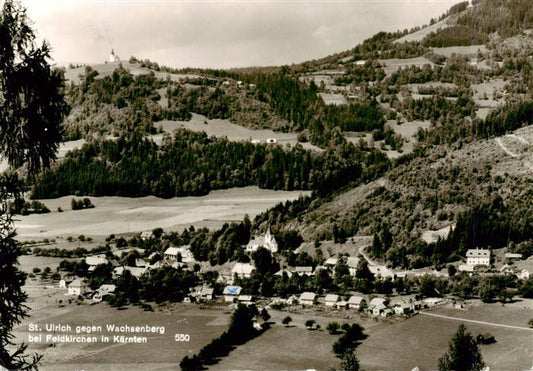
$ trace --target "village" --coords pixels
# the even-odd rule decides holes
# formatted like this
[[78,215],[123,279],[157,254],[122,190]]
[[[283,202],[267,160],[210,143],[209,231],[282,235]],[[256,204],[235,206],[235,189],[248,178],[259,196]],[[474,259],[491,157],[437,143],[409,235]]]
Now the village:
[[[528,266],[531,259],[523,260],[521,255],[500,251],[496,253],[487,249],[468,249],[463,261],[440,270],[428,269],[405,271],[396,270],[374,261],[366,254],[363,246],[352,257],[345,254],[328,257],[316,265],[289,265],[269,227],[266,232],[251,239],[243,249],[252,258],[259,251],[271,258],[273,264],[281,268],[276,271],[257,266],[262,260],[245,259],[249,262],[229,262],[221,266],[210,267],[206,262],[196,261],[190,245],[168,247],[162,253],[149,251],[140,247],[125,247],[104,253],[87,256],[76,263],[59,264],[58,271],[44,280],[63,290],[69,301],[96,303],[106,300],[113,304],[112,298],[118,294],[117,281],[126,274],[138,280],[146,279],[156,270],[162,268],[189,273],[195,278],[180,298],[184,303],[203,305],[250,305],[293,313],[304,312],[320,313],[329,316],[363,315],[378,319],[396,316],[411,316],[421,310],[447,304],[460,308],[465,307],[468,298],[455,294],[440,293],[438,289],[424,290],[421,285],[434,279],[441,282],[450,279],[450,274],[468,277],[505,277],[512,280],[527,281],[530,276],[529,270],[520,266]],[[272,289],[270,295],[264,295],[268,290],[263,288],[270,280],[277,282],[296,282],[296,289],[285,290],[285,295],[280,295]],[[342,280],[375,282],[374,289],[353,290],[353,285],[332,285],[331,281],[342,282]],[[145,231],[137,235],[138,240],[148,242],[163,238],[164,234]],[[405,285],[410,279],[418,283],[418,287],[402,291],[397,284]],[[513,293],[497,297],[504,302],[510,300],[519,293]],[[40,270],[35,269],[30,276],[34,281]],[[105,276],[104,281],[99,281],[94,278],[100,275]],[[258,284],[249,284],[259,276]],[[486,301],[496,300],[496,294]],[[96,288],[95,282],[104,282]],[[326,280],[329,284],[316,284]],[[111,274],[102,273],[107,269]],[[41,274],[41,281],[46,277]]]

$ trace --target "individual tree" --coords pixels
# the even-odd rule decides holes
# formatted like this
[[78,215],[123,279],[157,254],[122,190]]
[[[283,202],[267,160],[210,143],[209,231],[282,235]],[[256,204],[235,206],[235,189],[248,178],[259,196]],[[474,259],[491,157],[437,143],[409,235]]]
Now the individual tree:
[[[286,316],[282,321],[283,324],[288,327],[290,323],[291,321],[292,323],[292,318],[290,316]],[[533,327],[533,319],[530,321],[532,325]]]
[[261,247],[251,255],[258,274],[263,276],[274,271],[279,268],[271,254],[266,248]]
[[[4,0],[0,15],[0,153],[12,167],[17,168],[25,165],[30,175],[34,175],[42,168],[47,166],[55,159],[58,146],[61,139],[61,123],[67,108],[63,95],[63,79],[60,71],[52,69],[48,61],[50,54],[50,47],[45,43],[36,47],[34,33],[27,18],[25,9],[15,0]],[[14,239],[15,233],[7,202],[7,200],[20,194],[18,175],[3,173],[0,178],[0,278],[0,366],[9,369],[36,369],[40,356],[25,356],[26,345],[15,346],[11,331],[27,314],[27,308],[24,304],[27,296],[22,290],[26,276],[17,267],[17,259],[22,252]]]
[[374,280],[374,276],[370,270],[368,266],[368,262],[365,258],[361,258],[358,263],[355,276],[357,279],[370,281]]
[[352,351],[346,351],[341,357],[341,361],[339,369],[345,371],[358,371],[360,370],[360,366],[359,361],[354,352]]
[[337,334],[339,327],[340,327],[338,322],[329,322],[326,328],[328,330],[329,334],[333,334],[331,335]]
[[311,329],[315,324],[316,323],[315,320],[309,319],[310,320],[306,320],[305,324],[306,328]]
[[456,333],[452,338],[449,344],[449,350],[439,360],[439,371],[478,371],[483,369],[485,365],[482,358],[482,355],[474,338],[466,329],[465,324],[460,324]]

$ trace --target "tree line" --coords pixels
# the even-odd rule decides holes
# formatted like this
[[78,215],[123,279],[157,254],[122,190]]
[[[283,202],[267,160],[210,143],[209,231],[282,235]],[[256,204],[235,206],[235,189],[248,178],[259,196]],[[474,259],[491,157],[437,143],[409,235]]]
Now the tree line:
[[95,140],[73,151],[60,163],[52,169],[44,171],[36,180],[33,189],[33,198],[53,198],[71,194],[98,196],[110,195],[136,197],[148,195],[154,195],[165,198],[190,195],[206,195],[210,190],[255,185],[262,188],[291,190],[295,189],[310,190],[327,193],[359,178],[371,169],[387,167],[389,162],[374,150],[366,152],[348,143],[339,148],[334,148],[318,153],[302,149],[298,146],[286,149],[278,145],[257,145],[247,142],[233,142],[226,139],[208,138],[206,134],[179,129],[172,140],[169,136],[160,147],[137,132],[114,140]]

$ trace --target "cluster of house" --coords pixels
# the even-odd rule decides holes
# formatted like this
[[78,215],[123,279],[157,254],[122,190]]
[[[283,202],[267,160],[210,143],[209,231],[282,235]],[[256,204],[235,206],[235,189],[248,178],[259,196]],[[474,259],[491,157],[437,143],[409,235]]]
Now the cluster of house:
[[340,296],[336,294],[327,294],[322,298],[312,292],[304,292],[298,296],[294,295],[286,299],[274,298],[269,305],[279,304],[291,306],[298,305],[309,307],[322,305],[326,307],[338,309],[351,309],[364,312],[374,316],[388,317],[395,314],[402,315],[413,313],[417,310],[443,304],[444,300],[441,298],[429,298],[422,300],[409,302],[404,300],[389,303],[388,299],[380,297],[375,297],[370,300],[365,299],[363,296],[352,295],[346,300],[342,300]]
[[96,290],[91,290],[86,280],[82,278],[76,278],[70,275],[66,275],[59,281],[59,287],[61,288],[68,289],[65,295],[74,296],[81,296],[88,295],[91,297],[92,301],[96,303],[101,302],[104,298],[106,296],[114,293],[116,289],[116,286],[112,284],[106,284],[102,285]]
[[[487,249],[469,249],[466,254],[466,264],[459,265],[459,271],[473,273],[476,267],[491,267],[491,251]],[[529,271],[525,269],[520,270],[506,263],[498,270],[502,274],[511,274],[516,275],[517,278],[525,280],[529,279],[530,275]],[[518,253],[505,253],[504,257],[509,262],[523,259],[523,255]]]
[[[343,259],[348,269],[349,275],[355,277],[360,258],[356,257],[342,257],[340,258],[328,258],[323,265],[315,267],[309,266],[298,266],[287,268],[283,268],[274,274],[276,276],[281,276],[285,275],[289,278],[294,275],[303,276],[313,276],[320,270],[325,270],[332,274],[334,274],[339,259]],[[235,278],[250,278],[256,269],[252,263],[243,263],[237,262],[234,265],[230,273],[224,274],[221,277],[224,281],[233,284]],[[252,243],[251,241],[247,247],[247,251],[255,251],[256,242]],[[277,245],[272,245],[272,250],[277,251]]]

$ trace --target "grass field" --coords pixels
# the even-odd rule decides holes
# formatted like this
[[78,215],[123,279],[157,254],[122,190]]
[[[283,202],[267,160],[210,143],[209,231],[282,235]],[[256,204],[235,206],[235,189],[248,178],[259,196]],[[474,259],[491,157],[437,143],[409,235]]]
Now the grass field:
[[[17,341],[28,340],[28,323],[35,323],[44,327],[45,323],[71,325],[73,330],[67,334],[73,334],[75,326],[84,325],[102,326],[103,331],[95,333],[98,337],[102,335],[118,335],[114,333],[108,333],[105,328],[106,324],[127,325],[135,326],[139,325],[164,326],[164,334],[156,333],[139,333],[138,336],[147,336],[147,343],[139,344],[104,343],[100,341],[92,344],[66,343],[56,343],[54,347],[46,343],[31,343],[28,352],[40,352],[44,356],[41,369],[46,370],[74,369],[103,370],[116,369],[123,370],[130,369],[130,365],[136,365],[145,369],[176,369],[179,362],[185,355],[197,353],[204,345],[227,329],[229,316],[223,307],[207,310],[203,310],[191,305],[182,305],[175,309],[167,311],[145,312],[136,307],[129,307],[123,311],[110,307],[105,303],[93,305],[82,305],[68,304],[64,307],[58,308],[54,300],[58,298],[69,299],[60,293],[50,297],[38,297],[29,305],[33,306],[48,299],[49,305],[32,311],[32,316],[16,329]],[[177,333],[190,335],[190,342],[176,342],[173,336]],[[131,337],[131,332],[124,334]]]
[[471,58],[476,58],[478,51],[484,53],[488,52],[486,47],[483,43],[482,45],[462,46],[447,47],[437,48],[432,48],[433,52],[436,54],[442,55],[448,58],[453,54],[467,56]]
[[[90,197],[95,208],[91,209],[72,211],[70,205],[73,195],[55,199],[41,200],[52,212],[48,214],[18,216],[15,225],[19,238],[47,238],[68,235],[77,236],[81,234],[92,236],[107,236],[112,233],[116,234],[136,232],[153,229],[159,227],[166,229],[179,228],[193,224],[197,226],[206,222],[220,226],[225,222],[235,220],[242,220],[246,213],[252,218],[259,213],[264,211],[280,202],[297,199],[301,195],[309,192],[264,190],[257,187],[246,187],[214,191],[208,195],[199,197],[187,197],[167,199],[161,199],[151,196],[137,198],[115,197]],[[58,207],[62,208],[64,212],[57,212]]]
[[346,105],[347,101],[343,94],[325,93],[318,93],[319,96],[324,100],[325,104],[330,105]]
[[[366,319],[350,320],[334,317],[290,313],[272,310],[270,313],[275,324],[262,335],[235,349],[219,363],[209,369],[216,370],[302,370],[308,369],[327,370],[339,363],[332,350],[333,343],[338,339],[340,335],[330,335],[326,329],[327,323],[335,321],[341,324],[345,322],[350,323],[358,322],[367,330],[375,326],[376,322]],[[320,330],[309,331],[304,327],[307,319],[313,319],[321,326]],[[293,320],[288,328],[281,324],[283,318],[289,314]]]
[[[117,62],[89,65],[100,74],[95,78],[102,78],[111,75],[115,69],[119,67],[119,64],[122,64],[124,68],[130,71],[132,75],[148,74],[152,71],[157,79],[166,79],[167,75],[171,78],[172,81],[178,81],[187,78],[199,78],[202,76],[191,74],[172,74],[150,70],[148,68],[144,68],[137,64],[132,64],[127,61],[120,61],[122,62]],[[80,74],[85,74],[85,66],[72,69],[67,69],[65,73],[65,79],[71,81],[76,84],[80,84]]]
[[408,42],[413,41],[421,41],[428,35],[432,32],[436,32],[440,29],[449,27],[445,19],[432,25],[410,34],[404,36],[394,41],[396,43]]
[[379,63],[384,66],[384,70],[387,76],[389,76],[396,72],[401,68],[404,68],[413,65],[418,67],[422,67],[424,65],[428,64],[433,67],[435,65],[431,61],[424,57],[415,57],[417,58],[401,59],[387,59],[379,60]]
[[[60,262],[66,258],[47,257],[28,255],[23,255],[19,257],[18,261],[20,265],[19,268],[26,273],[30,273],[36,267],[41,269],[41,272],[45,267],[50,267],[52,272],[55,272],[57,267],[58,267]],[[75,259],[66,259],[69,260],[78,260],[74,258]]]
[[[166,131],[171,133],[178,128],[184,128],[198,132],[205,132],[208,136],[225,137],[229,140],[234,141],[243,141],[260,140],[263,144],[269,138],[275,138],[278,144],[283,145],[289,144],[293,147],[297,142],[297,133],[289,133],[275,132],[271,130],[265,129],[258,130],[250,129],[232,123],[228,120],[218,119],[209,119],[203,115],[193,114],[190,121],[166,121],[154,122],[155,127],[161,126]],[[307,142],[308,143],[299,143],[306,149],[321,151],[321,149]]]
[[[416,366],[423,370],[436,369],[439,359],[447,350],[449,342],[461,321],[418,315],[408,320],[389,325],[383,324],[369,332],[370,335],[356,351],[364,370],[409,370]],[[474,336],[480,333],[489,332],[496,337],[497,343],[480,346],[485,361],[491,370],[521,370],[530,369],[533,364],[533,331],[512,329],[464,322],[468,329]],[[527,327],[527,322],[532,315],[531,301],[527,303],[516,303],[504,306],[500,304],[479,304],[466,310],[447,308],[441,308],[430,312],[448,316],[504,324]]]

